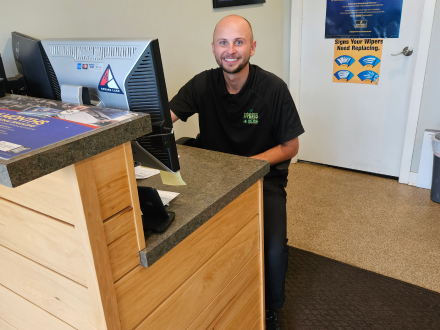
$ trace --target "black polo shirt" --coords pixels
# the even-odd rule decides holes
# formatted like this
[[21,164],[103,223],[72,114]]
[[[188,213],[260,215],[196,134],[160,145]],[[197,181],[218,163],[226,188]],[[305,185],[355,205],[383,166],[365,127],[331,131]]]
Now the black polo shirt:
[[[273,74],[262,69],[255,65],[250,65],[250,71],[246,83],[238,94],[230,94],[227,89],[222,69],[218,68],[205,71],[197,75],[181,88],[178,93],[170,102],[170,108],[181,120],[185,121],[195,113],[199,113],[199,120],[200,136],[197,147],[210,150],[245,156],[251,156],[256,155],[299,136],[304,132],[298,113],[287,86],[282,79]],[[282,165],[287,166],[290,161],[285,161]],[[275,166],[270,171],[275,171]]]

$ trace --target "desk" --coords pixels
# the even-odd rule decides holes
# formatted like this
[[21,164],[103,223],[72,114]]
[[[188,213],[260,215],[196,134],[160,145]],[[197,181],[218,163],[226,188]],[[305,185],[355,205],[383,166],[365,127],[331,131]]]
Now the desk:
[[[145,242],[143,232],[129,140],[134,139],[130,132],[142,135],[148,133],[147,117],[135,119],[94,132],[93,148],[75,151],[71,143],[79,143],[89,135],[65,142],[71,153],[63,158],[62,145],[38,151],[28,156],[35,159],[44,159],[53,172],[46,174],[46,167],[36,168],[26,177],[26,172],[17,173],[29,163],[20,157],[21,167],[15,167],[13,162],[3,162],[10,182],[16,189],[0,185],[0,329],[125,329],[264,329],[264,298],[262,222],[262,177],[270,170],[267,162],[183,147],[179,148],[183,176],[189,187],[166,188],[182,192],[172,206],[176,212],[176,221],[164,236],[155,236]],[[109,131],[117,128],[124,133],[108,141]],[[139,250],[150,264],[148,268],[141,265]],[[202,193],[199,185],[202,181],[212,190]],[[17,184],[15,179],[24,177],[30,182]],[[115,146],[109,146],[118,139],[127,139]],[[199,192],[196,202],[192,196],[198,188]],[[160,184],[153,178],[150,185]],[[108,138],[100,141],[100,134]]]

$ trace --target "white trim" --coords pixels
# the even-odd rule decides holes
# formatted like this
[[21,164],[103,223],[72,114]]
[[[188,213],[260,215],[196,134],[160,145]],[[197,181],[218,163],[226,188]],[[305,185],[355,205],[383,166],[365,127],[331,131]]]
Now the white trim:
[[416,136],[418,119],[419,115],[423,90],[425,74],[427,63],[431,38],[431,35],[435,12],[436,0],[425,0],[424,8],[420,32],[419,44],[417,50],[417,56],[414,77],[411,94],[410,101],[404,145],[402,155],[401,165],[399,178],[399,182],[407,184],[410,182],[410,171],[415,140]]
[[409,176],[409,180],[408,184],[412,186],[416,186],[417,185],[417,181],[418,173],[414,172],[410,172]]
[[291,11],[291,29],[290,52],[290,69],[289,82],[290,92],[297,108],[298,112],[300,112],[300,88],[301,66],[302,23],[303,0],[292,0]]
[[[298,111],[300,114],[300,88],[301,66],[302,33],[303,0],[292,0],[291,7],[291,26],[290,49],[290,61],[289,84],[289,89],[294,101]],[[296,163],[298,159],[298,155],[292,159],[291,163]]]

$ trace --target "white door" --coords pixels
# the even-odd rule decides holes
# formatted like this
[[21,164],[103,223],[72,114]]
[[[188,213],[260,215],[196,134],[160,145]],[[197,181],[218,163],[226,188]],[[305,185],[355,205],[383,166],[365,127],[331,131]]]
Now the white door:
[[[326,0],[303,0],[300,99],[300,116],[306,132],[301,138],[300,143],[299,159],[318,163],[398,177],[400,169],[412,83],[416,61],[417,49],[424,4],[424,0],[403,0],[403,6],[399,39],[384,39],[379,85],[332,83],[334,48],[334,39],[324,39],[326,9]],[[407,45],[415,48],[412,56],[391,56],[402,51]]]

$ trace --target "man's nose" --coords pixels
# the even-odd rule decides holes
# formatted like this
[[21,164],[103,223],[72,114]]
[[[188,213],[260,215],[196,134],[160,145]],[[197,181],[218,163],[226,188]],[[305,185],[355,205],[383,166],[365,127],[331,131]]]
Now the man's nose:
[[229,46],[228,51],[228,53],[231,54],[235,54],[236,52],[235,45],[233,43]]

